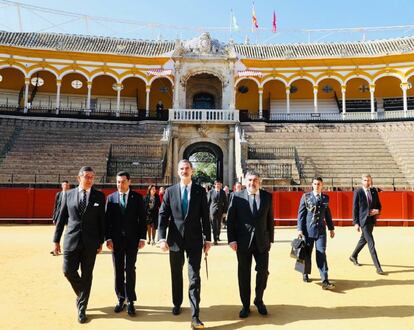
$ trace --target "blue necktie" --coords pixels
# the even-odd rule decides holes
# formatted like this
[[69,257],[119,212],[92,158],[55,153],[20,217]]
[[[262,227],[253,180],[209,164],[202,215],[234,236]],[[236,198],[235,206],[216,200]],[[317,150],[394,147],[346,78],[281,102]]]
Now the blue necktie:
[[124,212],[126,208],[126,193],[122,193],[124,194],[121,194],[121,198],[120,201],[122,212]]
[[257,216],[258,213],[257,204],[256,200],[255,195],[252,195],[253,199],[253,216]]
[[182,208],[182,213],[184,219],[187,213],[188,205],[188,195],[187,186],[185,186],[182,198],[181,204]]

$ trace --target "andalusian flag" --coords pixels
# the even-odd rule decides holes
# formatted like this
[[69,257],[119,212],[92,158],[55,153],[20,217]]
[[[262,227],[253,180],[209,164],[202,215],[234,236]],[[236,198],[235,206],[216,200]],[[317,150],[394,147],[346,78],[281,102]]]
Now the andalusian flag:
[[254,31],[254,29],[258,29],[259,26],[258,23],[255,11],[254,3],[253,1],[252,8],[252,31]]

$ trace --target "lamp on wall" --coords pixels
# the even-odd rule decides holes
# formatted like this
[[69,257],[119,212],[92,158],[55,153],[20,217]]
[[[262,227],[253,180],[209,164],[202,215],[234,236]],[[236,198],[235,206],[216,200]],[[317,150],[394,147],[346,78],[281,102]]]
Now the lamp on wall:
[[82,81],[78,80],[74,80],[71,82],[71,86],[75,89],[79,89],[82,88],[83,84]]

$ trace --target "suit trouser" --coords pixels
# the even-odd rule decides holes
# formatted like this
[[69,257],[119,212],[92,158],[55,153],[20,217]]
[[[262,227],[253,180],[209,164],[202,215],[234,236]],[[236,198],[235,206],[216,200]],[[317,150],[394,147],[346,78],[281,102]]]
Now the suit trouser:
[[[78,310],[84,312],[87,308],[92,282],[94,264],[96,259],[97,249],[85,248],[80,242],[78,246],[74,251],[68,251],[64,250],[63,257],[63,270],[64,274],[70,283],[77,297],[76,302]],[[81,271],[81,276],[78,272],[79,266]]]
[[377,252],[376,252],[374,239],[373,235],[374,223],[367,223],[362,227],[361,228],[361,236],[354,251],[353,250],[352,257],[353,257],[357,259],[359,253],[368,242],[368,247],[374,264],[377,270],[381,270],[381,266],[377,256]]
[[324,233],[317,238],[306,237],[306,241],[307,247],[305,257],[305,265],[304,274],[310,274],[312,265],[311,258],[314,245],[316,246],[316,261],[322,282],[328,280],[328,265],[326,255],[327,238]]
[[115,281],[115,291],[119,301],[122,302],[126,299],[130,302],[136,301],[137,297],[136,296],[135,288],[136,284],[136,268],[135,266],[137,257],[138,249],[137,245],[131,248],[126,242],[121,242],[123,243],[114,244],[114,249],[112,255],[113,263],[114,267]]
[[211,220],[212,226],[213,235],[214,241],[217,241],[219,238],[221,230],[221,223],[222,215],[220,214],[216,214],[218,215],[214,215]]
[[250,306],[251,288],[251,270],[252,258],[254,257],[256,264],[255,271],[256,269],[256,277],[255,298],[254,303],[262,303],[263,299],[264,291],[267,285],[267,281],[269,273],[268,271],[269,259],[269,252],[267,251],[261,253],[255,249],[249,249],[246,251],[237,250],[238,268],[238,275],[239,293],[243,306],[247,308]]
[[[194,251],[186,251],[188,262],[189,293],[189,299],[192,312],[192,317],[199,317],[199,308],[201,287],[200,270],[201,259],[202,253],[202,249]],[[183,299],[183,267],[185,259],[184,254],[184,249],[177,252],[170,250],[170,261],[172,285],[172,297],[174,306],[181,306]]]

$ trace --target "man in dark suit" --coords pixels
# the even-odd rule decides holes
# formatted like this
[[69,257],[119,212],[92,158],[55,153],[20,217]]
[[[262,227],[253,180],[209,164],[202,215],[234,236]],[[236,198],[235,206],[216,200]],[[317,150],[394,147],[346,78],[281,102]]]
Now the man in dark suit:
[[201,287],[200,270],[201,259],[203,250],[207,254],[211,246],[211,228],[210,226],[206,193],[204,188],[192,182],[191,178],[193,170],[191,162],[185,159],[178,162],[178,174],[181,182],[166,189],[161,207],[159,211],[159,223],[158,228],[159,232],[160,246],[162,251],[169,251],[171,272],[173,306],[172,313],[176,315],[180,314],[183,297],[183,277],[182,273],[184,262],[184,252],[186,252],[188,263],[189,287],[189,295],[192,312],[192,319],[191,326],[194,328],[204,328],[204,324],[200,321],[199,316],[200,291]]
[[[87,319],[86,312],[92,281],[93,270],[97,253],[101,252],[104,240],[105,222],[105,197],[103,193],[94,189],[93,186],[95,175],[94,171],[90,166],[85,166],[80,169],[78,176],[79,186],[68,191],[56,223],[54,238],[54,250],[55,254],[61,253],[60,241],[65,225],[67,225],[64,242],[63,263],[63,270],[64,274],[70,283],[77,297],[76,302],[78,310],[78,319],[79,323],[85,323]],[[77,273],[80,267],[82,274]]]
[[219,240],[220,240],[221,222],[223,214],[227,209],[227,198],[225,193],[222,188],[222,184],[220,180],[215,180],[213,189],[209,191],[208,196],[209,212],[213,233],[214,245],[217,245]]
[[252,257],[254,257],[256,264],[255,270],[257,271],[254,303],[261,315],[267,315],[267,309],[263,301],[263,296],[267,283],[268,276],[269,252],[271,245],[274,241],[274,221],[273,212],[272,195],[260,188],[260,177],[258,173],[249,170],[245,175],[246,187],[245,191],[235,192],[228,210],[227,219],[227,225],[228,241],[231,248],[237,253],[238,267],[238,278],[240,298],[243,306],[239,314],[240,318],[247,318],[250,312],[251,284],[251,271]]
[[55,197],[53,213],[52,218],[53,224],[56,224],[57,219],[59,215],[62,204],[62,200],[65,198],[66,194],[66,192],[70,189],[70,185],[68,181],[67,180],[63,180],[65,181],[62,181],[61,186],[62,190],[56,193]]
[[328,277],[328,265],[326,255],[326,247],[327,243],[326,226],[328,227],[331,239],[335,236],[334,227],[329,206],[329,196],[322,193],[323,181],[321,177],[314,177],[312,181],[312,187],[313,191],[303,194],[299,205],[297,230],[300,238],[304,237],[307,245],[303,277],[303,282],[310,282],[308,274],[311,274],[311,257],[314,245],[316,245],[316,258],[317,266],[319,270],[322,283],[322,289],[326,290],[330,290],[334,288],[334,284],[330,283]]
[[358,262],[358,254],[367,243],[374,264],[376,268],[376,272],[381,275],[387,275],[382,269],[376,252],[374,239],[372,234],[376,221],[376,219],[381,210],[381,204],[379,199],[378,192],[372,185],[372,177],[368,174],[362,175],[362,186],[354,192],[353,205],[353,223],[357,231],[362,233],[355,249],[349,259],[357,266],[361,266]]
[[106,244],[108,249],[112,251],[112,256],[115,275],[115,291],[117,296],[118,302],[114,310],[116,314],[124,310],[126,298],[128,301],[128,306],[127,311],[130,316],[134,316],[136,312],[134,302],[137,299],[135,290],[136,278],[136,273],[135,266],[138,250],[145,246],[146,227],[145,210],[142,196],[130,189],[131,182],[129,173],[125,171],[121,171],[116,175],[117,191],[108,196],[107,200],[106,217]]

